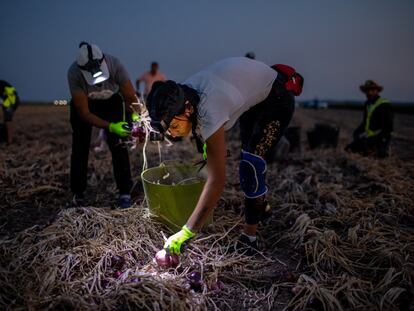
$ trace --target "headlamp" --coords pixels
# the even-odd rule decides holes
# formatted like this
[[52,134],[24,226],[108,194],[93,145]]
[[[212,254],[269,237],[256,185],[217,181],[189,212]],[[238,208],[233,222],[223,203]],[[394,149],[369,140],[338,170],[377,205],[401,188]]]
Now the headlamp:
[[95,78],[96,78],[102,75],[103,74],[101,70],[98,71],[92,75],[94,79]]
[[150,123],[153,130],[149,132],[150,136],[150,140],[153,141],[163,141],[164,139],[164,134],[168,129],[169,126],[162,120],[160,121],[156,120],[152,120],[151,123]]

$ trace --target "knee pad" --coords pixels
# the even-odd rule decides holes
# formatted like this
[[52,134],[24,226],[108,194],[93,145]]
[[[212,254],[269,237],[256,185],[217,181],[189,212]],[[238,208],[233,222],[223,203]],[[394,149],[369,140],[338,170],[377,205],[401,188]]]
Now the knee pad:
[[265,194],[268,190],[265,183],[266,163],[263,158],[259,156],[242,150],[241,157],[241,161],[239,166],[239,170],[240,184],[242,189],[244,193],[246,198],[256,198],[261,196]]

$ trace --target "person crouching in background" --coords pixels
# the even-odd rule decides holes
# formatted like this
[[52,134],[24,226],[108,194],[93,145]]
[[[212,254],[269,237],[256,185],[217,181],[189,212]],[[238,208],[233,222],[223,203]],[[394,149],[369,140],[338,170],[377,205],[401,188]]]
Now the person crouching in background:
[[375,156],[379,158],[384,158],[388,156],[389,152],[389,147],[391,139],[391,134],[393,130],[393,114],[390,101],[384,98],[380,97],[379,93],[383,90],[383,87],[371,80],[367,80],[364,84],[360,86],[360,90],[365,94],[367,99],[364,106],[364,110],[362,122],[353,133],[353,142],[346,146],[345,150],[361,154],[365,156]]

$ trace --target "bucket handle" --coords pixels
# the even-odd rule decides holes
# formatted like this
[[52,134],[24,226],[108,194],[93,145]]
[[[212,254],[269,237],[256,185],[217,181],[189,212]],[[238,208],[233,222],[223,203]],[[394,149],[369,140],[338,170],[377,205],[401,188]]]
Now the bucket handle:
[[195,166],[199,165],[201,166],[197,169],[197,173],[199,173],[204,167],[207,163],[207,159],[203,159],[197,162],[192,166],[197,167]]

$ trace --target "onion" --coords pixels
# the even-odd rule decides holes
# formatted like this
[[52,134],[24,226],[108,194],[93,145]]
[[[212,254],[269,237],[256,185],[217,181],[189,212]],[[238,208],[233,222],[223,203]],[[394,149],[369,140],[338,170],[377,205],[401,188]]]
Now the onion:
[[144,142],[145,140],[145,132],[141,129],[143,128],[138,127],[133,129],[131,135],[134,137],[138,138],[139,142]]
[[210,290],[211,291],[216,294],[220,292],[220,291],[224,289],[224,284],[220,281],[215,282],[211,283],[209,288]]
[[103,289],[107,289],[105,288],[109,287],[110,283],[107,279],[103,279],[102,281],[101,279],[101,286]]
[[322,303],[318,298],[314,297],[310,297],[308,301],[307,306],[315,310],[325,310],[323,309],[323,305]]
[[300,286],[299,286],[294,286],[291,290],[292,294],[297,295],[299,292],[300,294],[301,288]]
[[117,270],[121,270],[123,267],[125,263],[125,259],[122,256],[114,255],[111,258],[111,267]]
[[196,271],[193,271],[187,275],[187,278],[190,284],[190,288],[196,291],[201,291],[202,283],[202,278],[200,273]]
[[122,271],[116,271],[113,273],[113,277],[118,279],[123,273]]
[[174,254],[169,254],[164,248],[156,253],[155,258],[158,265],[162,267],[174,267],[178,265],[179,263],[179,259],[178,255]]

